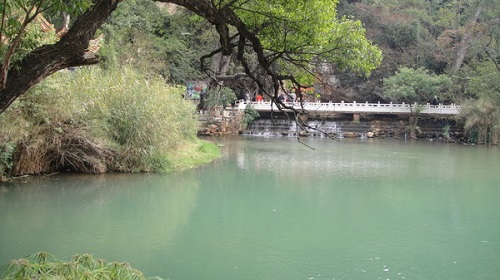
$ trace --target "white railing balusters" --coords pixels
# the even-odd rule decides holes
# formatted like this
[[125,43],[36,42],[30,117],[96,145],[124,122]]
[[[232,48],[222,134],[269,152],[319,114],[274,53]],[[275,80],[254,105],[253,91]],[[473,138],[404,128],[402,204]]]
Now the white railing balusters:
[[[303,106],[306,111],[315,112],[351,113],[398,114],[407,114],[411,113],[409,104],[402,103],[400,104],[388,103],[390,104],[376,103],[359,103],[355,102],[349,103],[342,102],[340,103],[334,103],[330,102],[326,103],[314,102],[304,102]],[[445,105],[441,104],[437,105],[431,105],[428,103],[422,106],[421,114],[456,115],[460,113],[461,106],[454,104]],[[277,111],[276,105],[271,106],[271,102],[267,101],[258,102],[238,100],[236,103],[237,108],[241,110],[245,109],[247,105],[251,105],[256,111],[272,111],[271,110]],[[299,102],[286,102],[285,104],[296,109],[301,109],[302,107]],[[416,103],[412,105],[412,111],[417,105]]]

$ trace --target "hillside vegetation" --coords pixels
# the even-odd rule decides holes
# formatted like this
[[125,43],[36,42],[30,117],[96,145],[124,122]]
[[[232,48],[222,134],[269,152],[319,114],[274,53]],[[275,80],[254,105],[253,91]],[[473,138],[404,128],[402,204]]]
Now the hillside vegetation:
[[[337,17],[360,20],[366,29],[366,35],[382,52],[383,58],[379,67],[368,76],[343,68],[341,62],[316,60],[314,70],[316,79],[311,81],[314,89],[313,95],[320,96],[321,100],[337,102],[344,101],[443,103],[455,103],[465,106],[460,118],[472,141],[497,143],[500,123],[500,35],[499,1],[473,0],[469,1],[459,0],[436,1],[416,0],[383,1],[373,0],[341,0],[338,5]],[[216,30],[205,21],[181,8],[171,9],[166,13],[166,7],[151,8],[153,3],[136,0],[137,6],[123,5],[103,29],[112,36],[105,48],[114,50],[113,56],[107,56],[106,63],[127,62],[141,68],[145,67],[164,77],[171,83],[182,84],[190,80],[202,79],[211,82],[200,70],[200,58],[219,46]],[[242,66],[234,56],[211,56],[211,70],[219,73],[219,80],[234,90],[238,98],[244,98],[249,91],[254,96],[260,89],[253,81],[241,77]],[[131,54],[153,57],[154,63],[144,64],[148,60],[131,58]],[[264,78],[261,86],[272,87]],[[415,77],[408,81],[402,76]],[[158,20],[145,22],[145,18]],[[248,62],[256,65],[257,60]]]
[[[367,79],[358,77],[346,72],[336,72],[338,83],[333,86],[337,89],[326,98],[365,101],[394,101],[394,92],[400,100],[423,103],[436,101],[442,103],[455,103],[463,105],[461,119],[472,141],[497,143],[500,126],[500,1],[471,0],[473,1],[456,0],[427,1],[423,0],[390,0],[386,1],[370,0],[343,0],[339,7],[341,13],[362,20],[367,30],[368,37],[380,47],[384,56],[381,66]],[[431,91],[427,91],[419,97],[405,100],[407,90],[385,83],[394,80],[393,76],[398,76],[403,71],[415,71],[413,77],[418,76],[418,71],[425,71],[431,76],[452,81],[446,86],[442,87],[440,91],[429,96]],[[421,81],[430,85],[435,79],[428,78]],[[405,84],[413,86],[421,82],[415,81]]]

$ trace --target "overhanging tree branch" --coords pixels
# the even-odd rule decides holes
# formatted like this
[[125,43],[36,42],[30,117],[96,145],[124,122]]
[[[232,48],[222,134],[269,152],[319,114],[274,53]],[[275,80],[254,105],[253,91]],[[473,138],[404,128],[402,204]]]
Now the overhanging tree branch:
[[[27,27],[36,17],[39,13],[39,9],[33,3],[33,6],[25,10],[25,15],[20,27],[19,26],[19,31],[12,41],[9,42],[8,49],[6,53],[0,69],[0,90],[5,88],[9,70],[11,65],[11,61],[14,55],[16,50],[21,43],[23,37],[26,32]],[[30,15],[32,11],[33,11],[33,15]]]
[[[157,2],[171,3],[181,6],[205,19],[215,27],[219,35],[220,48],[204,57],[208,58],[220,53],[227,56],[235,52],[247,75],[256,82],[263,93],[270,97],[279,109],[285,108],[293,110],[277,98],[280,90],[285,90],[284,80],[290,80],[296,88],[300,88],[301,84],[292,76],[293,70],[283,71],[281,63],[287,63],[297,70],[305,70],[311,74],[310,70],[306,66],[310,66],[313,53],[309,54],[307,49],[313,49],[325,40],[318,40],[312,35],[315,31],[308,26],[312,22],[318,25],[318,31],[322,28],[328,28],[334,31],[329,20],[313,20],[307,16],[297,20],[278,9],[257,13],[259,19],[255,22],[245,22],[245,16],[240,17],[236,11],[247,13],[245,9],[248,5],[248,10],[259,9],[255,1],[176,0],[158,0]],[[68,67],[94,64],[99,62],[99,56],[86,51],[89,42],[97,30],[122,0],[93,0],[93,5],[78,17],[65,36],[57,43],[40,47],[31,52],[13,65],[4,67],[9,74],[4,83],[4,87],[0,89],[0,114],[4,111],[13,101],[43,79],[55,72]],[[288,36],[292,34],[297,42],[303,42],[302,37],[294,35],[296,33],[313,39],[314,43],[306,46],[304,50],[300,50],[301,46],[288,47]],[[363,64],[356,63],[354,67],[358,67],[363,71],[368,72],[376,66],[376,62],[382,58],[378,52]],[[352,42],[365,42],[358,46],[358,51],[363,50],[369,55],[375,48],[358,37],[353,37]],[[280,8],[289,9],[295,9],[293,0],[289,3],[282,1]],[[246,57],[249,53],[256,58],[257,63],[255,67],[248,62]],[[335,4],[324,0],[313,0],[318,2],[316,6]],[[334,44],[343,44],[345,38],[337,39],[333,36]],[[268,91],[262,81],[270,81],[272,90]],[[284,53],[272,56],[273,48],[280,50]],[[285,23],[282,28],[272,23],[275,18],[278,22]],[[334,17],[336,13],[327,13],[328,16]],[[346,60],[356,60],[351,57]]]
[[94,0],[92,6],[84,13],[78,17],[66,35],[54,44],[41,46],[28,54],[21,60],[10,66],[5,68],[4,76],[8,70],[9,74],[4,83],[3,88],[0,88],[0,114],[18,97],[42,80],[53,73],[66,68],[70,67],[95,64],[100,61],[99,57],[85,50],[97,30],[115,9],[121,0]]

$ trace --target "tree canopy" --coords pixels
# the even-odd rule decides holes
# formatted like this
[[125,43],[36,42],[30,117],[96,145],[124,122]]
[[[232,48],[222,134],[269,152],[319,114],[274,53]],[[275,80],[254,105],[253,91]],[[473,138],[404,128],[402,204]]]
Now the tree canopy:
[[356,91],[358,99],[370,101],[382,100],[388,101],[385,95],[382,81],[391,76],[401,67],[405,67],[413,69],[424,68],[435,74],[447,74],[453,81],[453,86],[448,93],[450,102],[463,103],[470,95],[469,87],[473,77],[478,72],[463,71],[470,67],[475,68],[475,64],[489,63],[494,71],[500,71],[500,20],[498,12],[500,8],[500,1],[476,0],[454,0],[438,1],[416,0],[392,0],[388,1],[370,0],[360,0],[354,1],[342,0],[339,9],[339,13],[352,16],[363,21],[367,30],[367,36],[372,39],[384,53],[384,58],[380,67],[372,73],[369,79],[361,79],[354,77],[348,73],[338,73],[338,79],[342,81],[340,92]]
[[396,74],[384,80],[385,94],[391,101],[411,103],[426,103],[434,99],[442,100],[442,96],[441,93],[451,85],[451,79],[445,75],[435,75],[422,68],[414,69],[403,67],[402,66]]
[[[264,89],[262,81],[268,79],[274,91],[264,92],[277,100],[277,93],[283,86],[283,81],[288,80],[298,86],[310,83],[314,78],[314,69],[315,63],[324,61],[331,62],[341,69],[351,69],[366,75],[378,66],[381,60],[381,51],[366,39],[365,32],[361,22],[346,17],[338,18],[336,12],[337,1],[325,0],[304,1],[300,0],[293,1],[279,0],[264,1],[222,0],[217,1],[203,0],[160,0],[159,2],[177,4],[199,16],[214,26],[220,38],[220,46],[202,58],[201,64],[202,70],[209,71],[203,60],[218,54],[225,56],[234,55],[246,75]],[[120,3],[129,0],[104,0],[70,1],[70,6],[66,1],[20,0],[6,3],[1,6],[2,22],[0,29],[2,37],[2,67],[0,83],[0,113],[4,111],[14,100],[43,79],[55,72],[68,67],[96,64],[100,61],[100,56],[88,52],[88,44],[98,30]],[[41,13],[72,13],[75,18],[67,33],[55,42],[23,48],[24,44],[28,37],[28,28]],[[217,80],[218,73],[212,73],[211,77]]]

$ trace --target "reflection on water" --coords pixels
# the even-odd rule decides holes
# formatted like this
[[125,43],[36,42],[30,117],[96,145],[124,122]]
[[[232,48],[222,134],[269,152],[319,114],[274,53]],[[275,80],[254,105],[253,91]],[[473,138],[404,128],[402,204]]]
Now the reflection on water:
[[125,260],[148,275],[156,275],[170,279],[497,279],[500,260],[500,226],[499,152],[496,147],[467,147],[438,143],[367,139],[335,142],[325,139],[304,139],[315,151],[291,139],[234,138],[222,139],[224,157],[204,167],[179,174],[137,174],[89,176],[61,176],[38,179],[27,183],[5,184],[0,187],[0,262],[44,249],[60,257],[87,252],[108,260]]
[[[105,255],[112,259],[123,260],[134,256],[134,251],[150,252],[141,256],[141,261],[147,262],[155,260],[159,249],[168,246],[185,224],[196,203],[199,188],[198,182],[189,177],[145,174],[141,175],[121,174],[92,176],[80,175],[61,176],[31,180],[27,183],[19,183],[3,186],[0,196],[2,215],[0,222],[2,226],[0,237],[0,248],[3,264],[6,258],[15,258],[30,254],[39,250],[46,250],[60,257],[69,257],[77,253],[88,252],[90,248],[92,253],[98,256]],[[135,247],[130,253],[124,253],[120,248]],[[8,225],[13,225],[8,231],[3,229]]]

